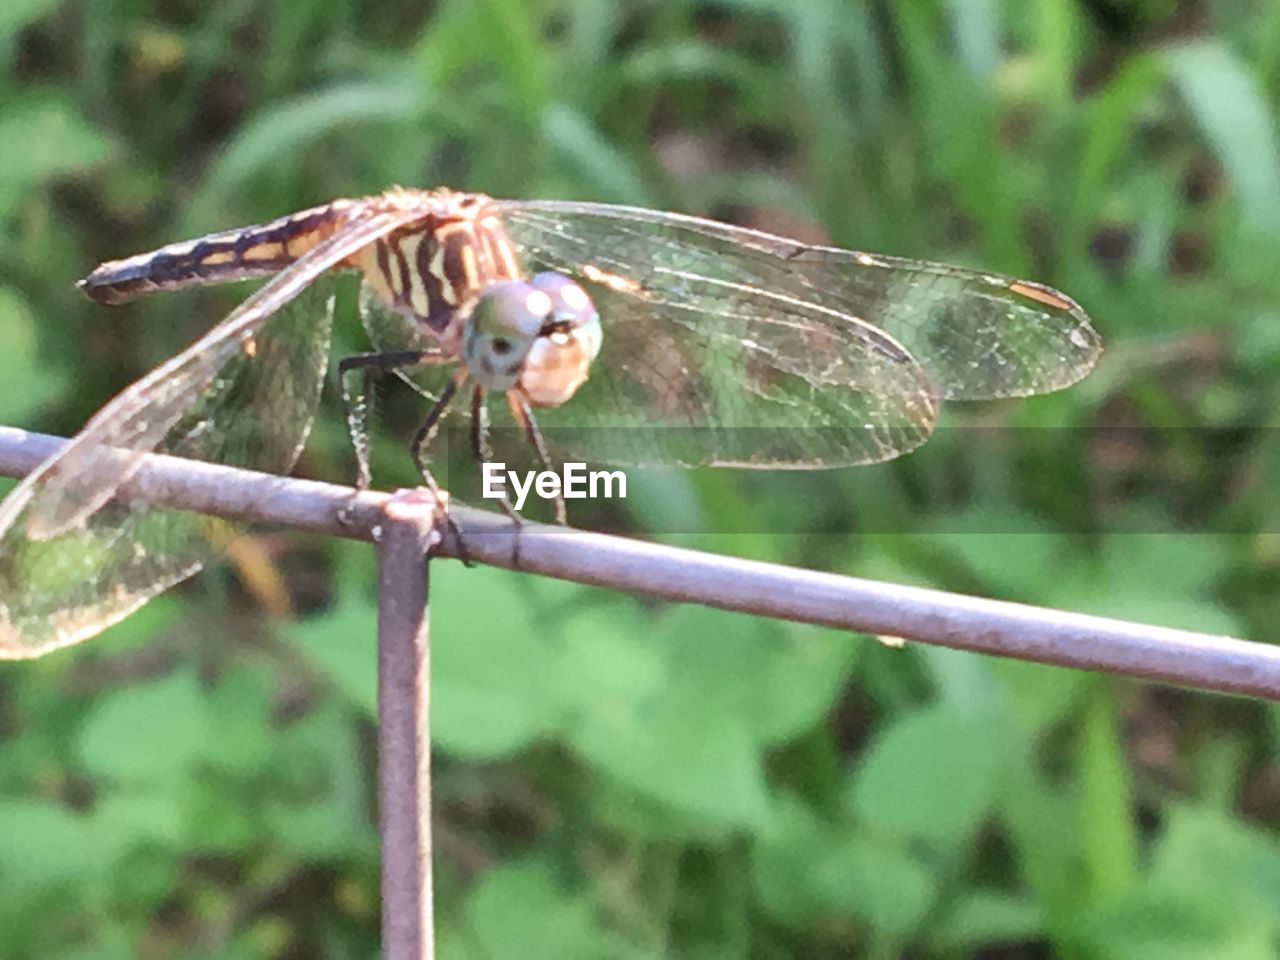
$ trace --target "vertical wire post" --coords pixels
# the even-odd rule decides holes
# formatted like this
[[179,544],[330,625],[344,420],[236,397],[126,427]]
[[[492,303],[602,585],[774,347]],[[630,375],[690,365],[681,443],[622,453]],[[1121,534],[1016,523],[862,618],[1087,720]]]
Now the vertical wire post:
[[428,554],[440,539],[437,528],[443,506],[424,491],[408,491],[390,498],[376,532],[378,571],[378,661],[379,823],[381,843],[381,913],[383,956],[390,960],[430,960],[434,957],[429,710]]

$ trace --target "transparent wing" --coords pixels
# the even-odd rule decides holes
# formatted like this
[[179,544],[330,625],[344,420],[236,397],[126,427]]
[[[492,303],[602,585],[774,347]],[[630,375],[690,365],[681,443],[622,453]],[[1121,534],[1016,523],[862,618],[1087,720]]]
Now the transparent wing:
[[[39,514],[43,490],[38,486],[0,541],[0,658],[33,656],[84,638],[126,615],[151,597],[194,573],[237,535],[236,526],[192,512],[161,508],[113,496],[75,526],[42,540],[27,537],[22,520]],[[310,428],[323,379],[332,317],[331,283],[325,278],[274,315],[255,337],[252,357],[240,351],[228,360],[205,390],[188,399],[187,410],[153,449],[190,458],[283,473],[291,468]]]
[[329,239],[263,286],[210,333],[116,397],[62,450],[30,475],[0,505],[0,658],[31,657],[83,639],[125,616],[155,594],[192,574],[235,534],[232,525],[185,511],[154,508],[115,495],[147,452],[154,451],[274,472],[287,472],[298,456],[313,419],[328,351],[332,301],[327,282],[307,289],[318,276],[366,243],[413,217],[404,212],[364,220]]
[[[814,246],[712,221],[643,209],[550,201],[496,204],[529,272],[550,268],[576,277],[596,299],[604,327],[604,345],[587,384],[570,405],[538,415],[545,422],[591,426],[684,423],[712,441],[704,458],[681,456],[680,461],[799,467],[836,466],[891,458],[925,439],[936,410],[930,398],[981,399],[1042,393],[1075,383],[1091,369],[1100,353],[1099,339],[1081,308],[1064,294],[1033,283],[948,266]],[[654,429],[656,442],[697,446]]]
[[919,445],[930,435],[937,412],[937,389],[924,368],[894,336],[853,314],[841,299],[815,295],[803,279],[791,274],[781,253],[746,246],[732,227],[655,212],[589,204],[503,202],[496,204],[527,273],[551,269],[574,277],[593,297],[604,327],[603,345],[587,382],[568,404],[536,413],[552,446],[603,462],[703,464],[767,468],[832,467],[887,460]]

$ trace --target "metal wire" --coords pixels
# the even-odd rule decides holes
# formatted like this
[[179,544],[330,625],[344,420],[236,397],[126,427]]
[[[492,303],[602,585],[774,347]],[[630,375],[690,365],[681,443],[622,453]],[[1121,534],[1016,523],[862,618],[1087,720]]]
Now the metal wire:
[[382,955],[389,960],[430,960],[434,955],[429,708],[429,637],[426,556],[439,541],[440,507],[434,499],[408,496],[388,500],[377,536],[378,580],[378,646],[379,829],[381,844],[381,889]]
[[[1190,687],[1280,700],[1280,647],[1232,638],[1171,629],[704,553],[654,543],[528,523],[517,529],[505,516],[455,505],[449,514],[473,561],[668,599],[918,641],[1001,656],[1155,680]],[[127,494],[170,506],[372,541],[390,494],[371,492],[355,494],[350,488],[156,456],[129,483]],[[23,474],[57,449],[59,439],[0,427],[0,473]],[[455,539],[446,536],[437,553],[457,556]]]

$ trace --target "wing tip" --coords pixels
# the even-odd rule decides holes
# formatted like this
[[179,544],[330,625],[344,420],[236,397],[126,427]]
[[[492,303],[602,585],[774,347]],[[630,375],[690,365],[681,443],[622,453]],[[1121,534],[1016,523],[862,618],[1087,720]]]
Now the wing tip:
[[[1033,281],[1011,280],[1006,287],[1011,293],[1067,314],[1076,322],[1063,331],[1062,354],[1063,364],[1057,369],[1063,375],[1046,379],[1043,383],[1030,387],[1024,392],[1013,393],[1009,396],[1023,397],[1062,390],[1082,381],[1096,366],[1104,351],[1101,334],[1093,325],[1090,316],[1076,300],[1056,288]],[[1064,362],[1071,358],[1075,362]]]
[[1074,299],[1052,287],[1034,281],[1018,280],[1012,280],[1007,285],[1007,289],[1023,297],[1057,309],[1077,315],[1084,316],[1084,311]]

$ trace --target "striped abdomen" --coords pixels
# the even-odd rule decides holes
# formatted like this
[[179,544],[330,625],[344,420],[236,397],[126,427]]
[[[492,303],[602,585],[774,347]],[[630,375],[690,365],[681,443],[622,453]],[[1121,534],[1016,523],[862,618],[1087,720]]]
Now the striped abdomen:
[[155,251],[101,264],[78,284],[93,300],[106,304],[120,303],[149,293],[194,285],[264,276],[276,273],[335,232],[347,219],[356,201],[338,200],[329,204],[304,211],[263,224],[208,235],[197,240],[168,245]]

